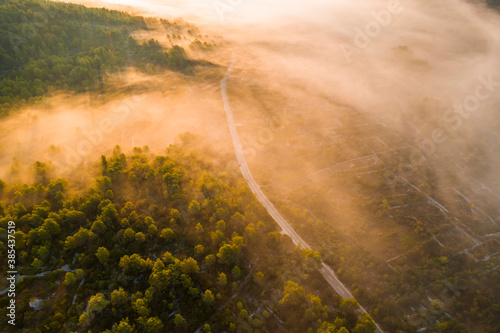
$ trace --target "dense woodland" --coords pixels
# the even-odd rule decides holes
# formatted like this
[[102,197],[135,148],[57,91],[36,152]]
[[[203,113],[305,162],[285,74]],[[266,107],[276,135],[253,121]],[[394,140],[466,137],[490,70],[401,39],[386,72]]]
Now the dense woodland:
[[[144,70],[167,69],[190,72],[195,61],[188,59],[184,49],[176,45],[167,50],[163,49],[155,39],[140,43],[130,34],[137,30],[148,30],[148,23],[145,18],[105,9],[88,8],[78,5],[37,0],[10,0],[0,6],[0,116],[8,114],[12,107],[19,105],[23,101],[36,101],[50,92],[59,89],[81,92],[97,89],[102,85],[103,77],[108,73],[116,72],[130,66]],[[167,27],[175,27],[177,23],[162,20],[149,22]]]
[[[216,169],[212,158],[193,150],[185,142],[184,147],[170,146],[164,156],[154,156],[146,149],[137,148],[127,157],[117,145],[111,156],[102,156],[96,167],[95,185],[82,192],[73,189],[71,180],[50,178],[50,167],[38,162],[32,169],[35,182],[31,184],[1,184],[0,223],[1,233],[5,235],[8,221],[16,221],[16,241],[18,268],[22,277],[17,285],[17,326],[14,331],[6,322],[7,294],[1,297],[1,326],[9,331],[50,332],[86,331],[103,332],[192,332],[199,328],[204,332],[240,331],[255,332],[374,332],[375,326],[367,315],[359,316],[357,301],[336,297],[316,269],[322,259],[317,252],[296,248],[289,238],[280,234],[275,223],[241,179]],[[0,246],[2,265],[6,267],[6,240]],[[40,302],[37,310],[30,306],[37,298]],[[33,275],[48,271],[47,275],[39,278]],[[196,140],[188,135],[183,142]]]

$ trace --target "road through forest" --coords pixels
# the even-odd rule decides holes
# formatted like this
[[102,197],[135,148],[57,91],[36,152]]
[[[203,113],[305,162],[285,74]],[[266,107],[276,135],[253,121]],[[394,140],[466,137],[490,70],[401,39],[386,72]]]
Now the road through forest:
[[[273,204],[262,191],[254,179],[246,161],[243,150],[237,131],[229,101],[227,94],[226,84],[233,66],[236,62],[236,58],[233,59],[224,77],[221,82],[221,92],[225,111],[228,119],[229,127],[237,158],[242,173],[252,191],[273,218],[280,226],[285,233],[291,238],[295,245],[300,244],[302,248],[311,249],[310,247],[290,225],[277,210]],[[323,262],[320,272],[332,288],[343,298],[355,298],[350,292],[337,277],[334,271],[327,265]],[[383,333],[378,324],[376,324],[376,333]],[[361,311],[366,312],[366,310],[360,305]]]

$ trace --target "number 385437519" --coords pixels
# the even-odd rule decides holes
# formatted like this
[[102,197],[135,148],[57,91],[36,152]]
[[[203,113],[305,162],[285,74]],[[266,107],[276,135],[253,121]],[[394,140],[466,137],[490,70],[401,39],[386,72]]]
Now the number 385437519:
[[16,230],[15,229],[15,222],[13,221],[9,221],[8,224],[8,232],[7,230],[8,236],[8,246],[7,244],[8,250],[8,263],[9,269],[14,269],[15,267],[15,259],[16,255],[15,246],[15,236],[14,234]]

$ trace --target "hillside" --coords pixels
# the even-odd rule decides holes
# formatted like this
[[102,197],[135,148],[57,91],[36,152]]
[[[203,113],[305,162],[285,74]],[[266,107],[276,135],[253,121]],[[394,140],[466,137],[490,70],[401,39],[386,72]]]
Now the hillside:
[[197,62],[188,59],[184,48],[174,45],[166,51],[156,40],[140,41],[133,37],[133,33],[139,31],[148,32],[158,26],[177,34],[187,30],[194,36],[195,29],[187,24],[182,25],[164,20],[147,19],[105,9],[87,8],[81,5],[58,3],[41,0],[30,0],[26,1],[9,1],[0,7],[0,116],[8,114],[12,108],[24,101],[36,102],[52,92],[62,89],[79,92],[101,89],[103,80],[106,75],[122,71],[129,67],[151,72],[167,69],[189,73]]

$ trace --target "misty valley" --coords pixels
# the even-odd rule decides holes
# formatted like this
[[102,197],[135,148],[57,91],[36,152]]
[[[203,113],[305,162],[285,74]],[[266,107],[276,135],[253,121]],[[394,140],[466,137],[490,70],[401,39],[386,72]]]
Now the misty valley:
[[392,1],[372,0],[256,1],[2,0],[0,4],[0,332],[283,332],[314,333],[449,332],[500,333],[500,14],[498,1]]

